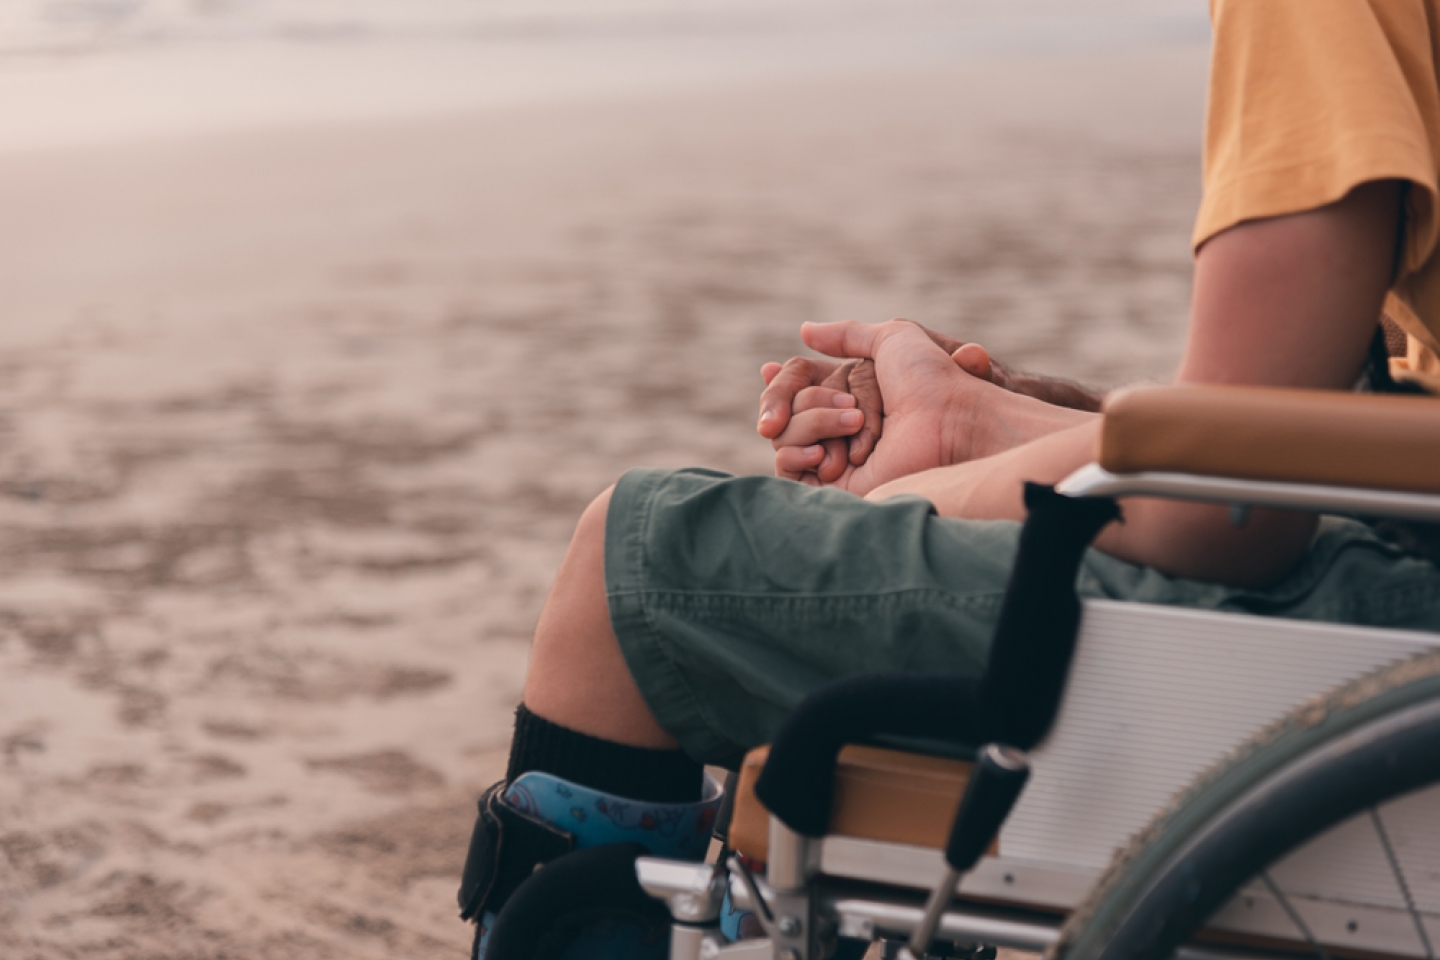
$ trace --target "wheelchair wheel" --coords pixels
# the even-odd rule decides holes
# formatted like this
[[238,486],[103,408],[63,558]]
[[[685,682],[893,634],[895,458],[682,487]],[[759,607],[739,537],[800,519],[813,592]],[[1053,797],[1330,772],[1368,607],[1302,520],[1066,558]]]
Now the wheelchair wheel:
[[[1440,793],[1440,659],[1439,650],[1384,668],[1301,706],[1201,776],[1120,853],[1090,895],[1069,920],[1046,960],[1162,960],[1204,944],[1207,955],[1239,941],[1252,956],[1258,948],[1329,958],[1336,955],[1376,955],[1374,948],[1347,950],[1342,931],[1356,932],[1358,923],[1325,912],[1344,907],[1282,890],[1272,877],[1286,867],[1287,856],[1303,857],[1341,834],[1354,839],[1363,830],[1368,864],[1389,864],[1398,908],[1390,912],[1398,930],[1412,941],[1400,954],[1434,958],[1439,947],[1440,864],[1408,857],[1384,824],[1427,786]],[[1236,937],[1215,921],[1255,907],[1256,891],[1267,891],[1272,915],[1290,927],[1283,935]],[[1423,824],[1431,837],[1423,846],[1433,853],[1440,821]],[[1417,905],[1416,889],[1427,898]]]

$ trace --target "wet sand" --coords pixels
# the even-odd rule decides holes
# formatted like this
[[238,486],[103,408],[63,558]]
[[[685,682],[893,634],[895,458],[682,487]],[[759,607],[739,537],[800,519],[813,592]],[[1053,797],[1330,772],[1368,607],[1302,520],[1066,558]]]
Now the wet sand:
[[759,364],[796,353],[801,321],[906,315],[986,345],[1013,364],[1102,384],[1166,376],[1178,355],[1189,288],[1188,228],[1196,204],[1204,49],[1184,45],[1154,53],[982,62],[939,72],[777,82],[676,96],[0,154],[0,819],[0,954],[21,959],[462,957],[469,937],[452,904],[476,793],[500,773],[533,623],[577,515],[587,501],[628,466],[701,464],[745,473],[767,470],[768,448],[752,433]]

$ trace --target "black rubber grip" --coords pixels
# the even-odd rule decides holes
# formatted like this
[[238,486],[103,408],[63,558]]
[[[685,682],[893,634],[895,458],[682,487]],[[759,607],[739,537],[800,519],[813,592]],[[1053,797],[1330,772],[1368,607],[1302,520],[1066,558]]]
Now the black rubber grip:
[[1021,752],[991,744],[979,752],[971,777],[950,833],[945,852],[946,861],[954,871],[965,873],[971,870],[990,846],[1028,779],[1030,766]]

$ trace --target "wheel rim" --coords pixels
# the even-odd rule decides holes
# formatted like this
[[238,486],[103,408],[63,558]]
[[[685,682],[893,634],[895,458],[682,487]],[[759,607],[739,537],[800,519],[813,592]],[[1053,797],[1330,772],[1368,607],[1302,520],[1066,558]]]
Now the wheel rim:
[[1330,956],[1296,904],[1269,871],[1307,842],[1356,815],[1369,821],[1378,850],[1389,844],[1386,860],[1418,944],[1412,955],[1434,957],[1433,932],[1427,933],[1413,894],[1413,880],[1387,829],[1386,801],[1425,785],[1440,782],[1440,700],[1432,689],[1440,680],[1432,676],[1425,682],[1377,696],[1342,718],[1347,728],[1288,759],[1223,806],[1161,860],[1132,873],[1139,877],[1127,891],[1128,873],[1107,891],[1110,896],[1060,951],[1069,956],[1132,960],[1170,956],[1252,884],[1274,886],[1280,908],[1291,916],[1291,939],[1323,959]]

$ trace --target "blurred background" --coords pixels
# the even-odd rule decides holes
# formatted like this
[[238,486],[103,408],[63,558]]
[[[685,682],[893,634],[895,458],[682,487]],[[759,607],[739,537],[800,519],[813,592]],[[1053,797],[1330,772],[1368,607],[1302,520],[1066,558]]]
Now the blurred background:
[[1189,289],[1188,231],[1197,201],[1208,23],[1200,0],[12,0],[0,6],[0,955],[95,960],[463,957],[469,939],[452,900],[477,792],[500,775],[532,625],[580,508],[627,466],[692,464],[766,472],[770,449],[753,434],[761,362],[797,354],[804,320],[913,318],[984,345],[1013,365],[1103,384],[1167,376],[1178,355]]

